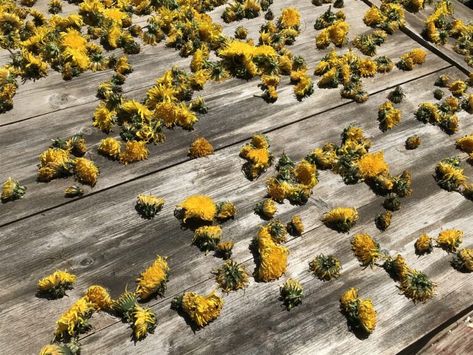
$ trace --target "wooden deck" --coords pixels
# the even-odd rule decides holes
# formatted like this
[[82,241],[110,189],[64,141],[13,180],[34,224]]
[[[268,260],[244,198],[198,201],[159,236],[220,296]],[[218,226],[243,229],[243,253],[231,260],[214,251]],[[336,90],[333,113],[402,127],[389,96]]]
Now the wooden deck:
[[[414,254],[414,242],[422,232],[435,236],[443,228],[459,228],[465,232],[463,247],[473,247],[473,202],[438,187],[432,176],[437,161],[460,153],[455,148],[455,139],[473,132],[473,115],[460,111],[460,131],[450,137],[434,126],[421,124],[413,116],[419,103],[432,100],[433,83],[441,73],[465,80],[466,63],[449,49],[428,45],[419,35],[421,16],[408,15],[406,30],[395,32],[377,52],[394,59],[414,48],[424,46],[428,53],[426,63],[409,72],[397,70],[363,81],[371,98],[362,105],[340,97],[339,90],[318,89],[301,103],[296,100],[288,83],[280,85],[278,102],[269,105],[261,99],[257,80],[244,81],[236,79],[207,85],[203,93],[209,108],[191,133],[178,129],[166,132],[167,142],[150,148],[149,160],[125,166],[98,156],[96,146],[105,135],[92,127],[91,118],[98,101],[95,96],[97,85],[111,76],[111,71],[84,74],[66,83],[54,72],[46,78],[20,86],[11,111],[0,116],[0,181],[11,175],[29,187],[24,199],[0,205],[0,353],[5,354],[34,354],[52,339],[57,318],[92,284],[102,284],[117,297],[158,254],[168,257],[171,273],[165,297],[147,303],[157,312],[158,324],[155,334],[134,344],[128,325],[105,313],[95,314],[91,322],[93,330],[81,337],[82,354],[162,354],[166,353],[247,354],[369,354],[413,353],[422,349],[425,353],[466,354],[473,346],[472,328],[464,319],[473,309],[473,276],[452,269],[449,255],[439,250],[420,258]],[[255,265],[248,247],[263,221],[252,212],[255,204],[265,196],[265,179],[274,173],[274,167],[252,183],[242,175],[239,148],[256,132],[266,133],[271,140],[271,150],[277,158],[284,152],[295,159],[302,159],[310,150],[326,142],[338,142],[342,129],[352,122],[360,126],[374,142],[373,151],[383,150],[393,174],[408,169],[413,173],[413,195],[403,201],[402,209],[394,214],[392,225],[385,233],[377,230],[373,222],[383,200],[363,184],[345,185],[339,176],[323,170],[309,202],[303,206],[280,205],[277,217],[286,223],[294,213],[300,214],[307,229],[302,237],[288,239],[289,263],[285,277],[267,284],[251,281],[248,289],[224,295],[224,307],[219,319],[195,333],[169,305],[172,299],[186,290],[206,293],[217,288],[212,272],[223,262],[210,254],[206,255],[191,245],[192,232],[181,229],[173,213],[174,207],[188,195],[199,193],[234,202],[239,210],[236,219],[223,225],[224,237],[235,242],[234,259],[252,271]],[[96,186],[79,199],[64,199],[63,190],[72,180],[55,180],[47,184],[36,182],[38,155],[49,146],[51,139],[79,133],[86,135],[90,155],[102,171]],[[395,282],[381,269],[361,268],[350,250],[350,235],[364,231],[377,238],[391,254],[401,253],[412,267],[424,271],[438,286],[436,296],[425,304],[415,304],[400,294]],[[124,86],[126,96],[139,99],[172,64],[186,69],[191,58],[181,58],[175,50],[162,45],[142,47],[142,53],[129,57],[134,69]],[[368,339],[361,340],[348,330],[345,318],[339,311],[339,297],[348,287],[359,287],[361,296],[372,298],[378,314],[378,327]],[[328,51],[315,49],[313,22],[329,6],[314,7],[309,0],[275,0],[271,8],[277,17],[283,7],[296,6],[302,14],[303,30],[290,50],[305,57],[310,71]],[[64,299],[50,301],[35,297],[37,280],[57,269],[71,269],[78,277],[77,285]],[[396,85],[401,85],[407,96],[400,106],[403,122],[385,134],[378,129],[377,108]],[[358,208],[361,219],[349,235],[339,234],[325,227],[319,219],[330,208],[344,205]],[[324,283],[313,277],[307,263],[320,253],[337,255],[344,268],[339,280]],[[300,279],[304,287],[303,304],[288,312],[278,302],[279,287],[288,276]],[[133,208],[137,194],[150,192],[166,199],[165,208],[151,221],[142,220]],[[345,10],[351,38],[371,30],[361,22],[369,2],[345,0]],[[192,160],[187,157],[188,147],[196,136],[204,136],[216,147],[214,156]],[[226,34],[232,34],[238,24],[247,27],[254,39],[264,19],[260,17],[224,25]],[[422,136],[422,145],[412,152],[404,149],[405,138],[414,134]],[[462,17],[472,19],[473,11],[452,0]],[[459,324],[453,337],[443,336],[455,321]],[[221,22],[222,6],[211,13],[215,21]],[[465,164],[465,174],[473,179],[473,167]],[[0,53],[0,62],[6,62],[6,53]],[[66,10],[73,11],[75,6],[67,5]],[[43,8],[47,1],[37,1]]]

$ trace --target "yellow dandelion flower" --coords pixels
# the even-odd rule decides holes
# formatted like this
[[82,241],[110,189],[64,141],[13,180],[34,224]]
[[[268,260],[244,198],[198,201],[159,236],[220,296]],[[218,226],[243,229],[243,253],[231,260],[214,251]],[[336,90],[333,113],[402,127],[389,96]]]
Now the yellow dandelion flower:
[[280,25],[284,28],[297,28],[300,24],[300,14],[299,12],[296,8],[290,7],[286,8],[284,8],[281,13],[279,20]]
[[473,272],[473,249],[471,248],[465,248],[460,250],[455,254],[453,259],[451,263],[454,268],[462,272]]
[[459,149],[467,153],[473,153],[473,134],[469,134],[471,135],[466,135],[456,140],[456,145],[457,149]]
[[372,266],[377,260],[381,255],[378,243],[376,243],[372,237],[367,234],[359,233],[353,237],[351,242],[353,251],[356,257],[360,262],[362,266]]
[[132,140],[127,142],[126,141],[125,150],[120,153],[120,162],[126,165],[126,164],[144,160],[148,158],[149,152],[145,142],[141,141],[136,141]]
[[367,58],[365,59],[360,60],[359,67],[359,71],[361,76],[364,77],[373,77],[377,72],[377,66],[376,62],[370,59]]
[[243,289],[247,287],[249,282],[249,275],[244,266],[240,265],[232,260],[227,260],[215,273],[216,277],[216,281],[222,290],[225,292],[235,291],[239,289]]
[[381,24],[385,19],[384,15],[381,12],[376,6],[372,6],[365,14],[363,20],[366,25],[371,27],[374,26]]
[[463,231],[456,229],[448,229],[440,232],[437,239],[436,238],[437,246],[450,253],[456,252],[457,248],[459,247],[463,240]]
[[162,198],[151,195],[140,194],[137,198],[137,202],[136,203],[135,208],[142,218],[146,219],[152,219],[162,208],[164,206],[165,200]]
[[460,80],[458,80],[453,82],[449,85],[449,89],[452,94],[456,96],[460,96],[464,94],[466,91],[468,86],[467,85],[464,81]]
[[78,300],[64,313],[61,316],[57,322],[57,325],[55,333],[57,339],[65,338],[70,337],[75,337],[88,328],[88,320],[93,313],[95,309],[95,307],[93,303],[89,301],[86,297],[83,297]]
[[98,148],[98,152],[103,155],[110,158],[115,160],[119,158],[121,149],[121,143],[116,139],[111,137],[107,137],[107,138],[101,140]]
[[342,311],[344,312],[348,312],[351,307],[350,307],[358,298],[358,289],[354,288],[349,289],[343,293],[340,299],[340,306]]
[[357,163],[357,167],[359,173],[363,179],[370,179],[375,177],[379,175],[382,175],[388,172],[389,165],[385,161],[383,152],[377,152],[375,153],[370,153],[363,155]]
[[179,211],[178,215],[182,215],[181,219],[185,222],[191,219],[199,220],[209,222],[213,221],[217,213],[217,207],[214,201],[209,197],[205,195],[192,195],[186,199],[177,206],[178,211]]
[[70,273],[63,271],[58,270],[51,274],[43,278],[38,281],[38,291],[42,294],[48,295],[53,298],[59,298],[63,297],[66,293],[66,291],[72,289],[73,285],[76,281],[76,276]]
[[317,177],[317,171],[316,166],[310,163],[306,160],[303,160],[295,166],[294,170],[295,176],[298,182],[302,184],[311,188],[315,186],[318,182]]
[[97,179],[99,175],[99,170],[93,161],[85,158],[77,158],[75,161],[75,167],[74,169],[77,180],[82,183],[93,187],[96,183]]
[[214,292],[203,296],[193,292],[186,292],[178,301],[182,310],[198,328],[202,328],[212,321],[218,318],[223,307],[223,300]]
[[96,310],[103,310],[101,311],[109,310],[112,304],[112,300],[107,290],[103,287],[99,285],[91,285],[87,290],[84,296],[90,302],[94,304]]
[[257,239],[258,250],[259,258],[256,273],[257,278],[261,281],[266,282],[272,281],[278,279],[286,272],[287,264],[288,249],[274,242],[270,234],[264,235],[260,234]]
[[213,226],[202,226],[196,229],[194,235],[192,243],[198,247],[202,251],[207,252],[213,250],[215,250],[217,246],[221,239],[222,231],[221,227],[217,225]]
[[153,334],[156,327],[157,322],[155,313],[149,308],[144,308],[137,304],[134,308],[132,315],[132,320],[133,338],[136,340],[141,340],[145,338],[149,334]]
[[199,137],[194,140],[189,150],[189,155],[193,158],[197,158],[204,157],[210,155],[214,153],[214,149],[210,142],[206,139],[202,137]]
[[399,287],[401,291],[407,298],[411,299],[415,303],[420,302],[424,303],[425,302],[433,297],[436,285],[423,273],[419,271],[415,270],[410,270],[402,279]]
[[359,218],[357,210],[355,208],[339,207],[331,210],[327,212],[323,215],[322,221],[326,226],[339,232],[347,232],[355,225]]
[[14,200],[23,198],[24,195],[26,191],[26,187],[22,185],[16,180],[11,177],[10,177],[2,184],[1,200],[3,203]]
[[376,318],[377,313],[371,300],[369,299],[365,299],[360,302],[358,309],[358,315],[360,324],[365,331],[369,334],[373,332],[376,326],[377,319]]
[[136,293],[142,300],[146,300],[155,295],[163,296],[166,289],[166,284],[168,279],[169,267],[166,259],[160,256],[157,256],[153,263],[143,272],[142,272],[137,280],[137,284]]
[[236,212],[236,208],[234,204],[232,202],[228,201],[223,201],[225,202],[219,202],[217,205],[217,212],[216,219],[217,219],[222,222],[235,217]]
[[302,218],[298,215],[294,215],[288,223],[286,227],[288,233],[294,236],[299,236],[303,234],[304,230],[304,225],[302,221]]
[[106,133],[110,132],[115,122],[116,112],[113,110],[109,110],[104,102],[101,102],[97,107],[94,113],[93,122],[93,126],[97,128]]
[[416,240],[415,245],[415,251],[417,255],[423,255],[432,252],[433,248],[432,242],[432,238],[430,237],[426,234],[423,234]]

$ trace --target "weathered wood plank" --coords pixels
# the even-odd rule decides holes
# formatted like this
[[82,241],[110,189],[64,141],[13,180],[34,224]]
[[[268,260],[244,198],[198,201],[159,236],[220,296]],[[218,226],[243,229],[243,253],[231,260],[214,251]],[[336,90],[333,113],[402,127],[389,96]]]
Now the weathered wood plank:
[[[91,283],[100,283],[110,288],[115,297],[127,284],[132,284],[137,274],[157,253],[169,256],[172,272],[167,295],[173,295],[192,285],[206,281],[210,276],[210,271],[220,264],[219,260],[202,254],[190,245],[191,233],[178,230],[178,223],[172,215],[173,208],[183,197],[197,192],[210,194],[217,200],[229,199],[235,202],[240,212],[236,220],[224,226],[224,236],[236,241],[235,258],[240,261],[249,259],[248,243],[256,233],[259,220],[252,212],[253,205],[264,195],[264,177],[254,182],[247,182],[240,172],[241,161],[237,156],[239,146],[231,146],[206,159],[190,161],[93,196],[0,229],[2,236],[0,250],[4,256],[0,265],[4,271],[0,279],[0,301],[4,306],[3,314],[6,324],[19,324],[2,331],[0,342],[7,344],[7,353],[18,349],[32,353],[49,340],[54,328],[54,320]],[[419,100],[429,99],[431,92],[419,89],[430,86],[436,77],[432,76],[404,85],[409,98],[401,105],[406,119],[401,125],[384,135],[377,129],[376,108],[385,98],[386,92],[377,93],[364,105],[350,104],[338,109],[288,126],[270,133],[274,153],[279,156],[284,150],[298,160],[315,146],[328,141],[337,141],[342,128],[356,120],[374,139],[374,150],[384,149],[388,161],[396,173],[406,168],[413,169],[416,195],[407,201],[405,208],[410,213],[417,211],[419,204],[426,207],[426,216],[415,219],[420,226],[427,226],[431,222],[442,223],[441,212],[447,213],[461,207],[471,214],[471,202],[465,200],[460,195],[443,191],[436,187],[431,177],[436,161],[455,152],[453,142],[445,144],[447,136],[434,127],[423,125],[411,118]],[[301,213],[309,231],[320,226],[320,216],[330,207],[347,204],[362,208],[360,212],[363,217],[359,227],[373,231],[372,219],[379,210],[382,199],[378,198],[364,185],[346,186],[330,172],[322,172],[313,197],[304,208],[283,205],[281,217],[285,221],[296,211]],[[79,283],[68,299],[54,302],[34,298],[36,280],[56,267],[70,268],[79,275]],[[144,191],[163,196],[168,204],[153,222],[141,221],[133,209],[135,196]],[[417,234],[412,231],[406,236],[405,230],[398,232],[398,228],[409,228],[405,218],[395,216],[392,229],[380,238],[387,248],[401,250],[407,239],[411,242]],[[332,246],[335,239],[346,242],[346,236],[332,234],[328,229],[322,227],[312,234],[318,237],[302,239],[303,243],[319,242]],[[406,151],[403,146],[404,139],[415,132],[422,135],[424,143],[417,151]],[[290,274],[302,259],[295,253],[291,258]],[[463,130],[470,130],[472,122],[461,116]],[[110,325],[113,319],[105,318],[97,328]],[[34,340],[24,336],[30,333],[37,334]],[[12,345],[6,339],[20,339]],[[296,268],[305,268],[306,259]],[[434,202],[439,202],[436,208],[431,207]],[[174,185],[179,175],[179,186]]]
[[473,346],[473,312],[469,312],[468,314],[457,321],[434,337],[429,343],[419,351],[419,354],[468,354],[471,350]]
[[[239,81],[228,81],[221,84],[210,84],[203,93],[208,99],[209,113],[203,116],[192,135],[178,129],[167,132],[168,140],[163,144],[151,147],[150,160],[125,167],[96,155],[96,147],[103,134],[91,126],[90,116],[94,108],[93,104],[80,106],[72,110],[66,110],[50,114],[46,127],[42,118],[36,119],[5,127],[0,128],[0,140],[5,147],[0,158],[3,179],[13,176],[28,186],[28,192],[24,199],[7,205],[0,205],[0,225],[11,222],[15,220],[67,202],[63,196],[63,189],[70,184],[71,180],[57,180],[47,184],[36,182],[36,168],[38,156],[49,145],[50,139],[82,132],[91,146],[90,156],[96,161],[102,172],[97,185],[92,191],[99,191],[180,162],[185,161],[188,147],[196,136],[202,135],[208,138],[217,149],[248,138],[253,133],[259,131],[265,132],[348,102],[350,100],[340,99],[339,90],[330,90],[316,89],[313,95],[299,104],[292,93],[292,87],[286,83],[281,85],[280,98],[274,105],[267,104],[262,99],[254,96],[262,94],[257,86],[257,80],[248,83]],[[382,80],[375,78],[365,80],[365,87],[370,94],[392,85],[396,85],[412,79],[412,72],[403,72],[396,69],[391,73],[381,76]],[[429,55],[426,63],[415,70],[415,76],[426,75],[444,67],[445,63],[433,55]],[[403,36],[392,38],[391,44],[383,48],[388,55],[407,50],[403,45]],[[134,93],[139,97],[144,91]],[[18,153],[22,152],[20,160]]]

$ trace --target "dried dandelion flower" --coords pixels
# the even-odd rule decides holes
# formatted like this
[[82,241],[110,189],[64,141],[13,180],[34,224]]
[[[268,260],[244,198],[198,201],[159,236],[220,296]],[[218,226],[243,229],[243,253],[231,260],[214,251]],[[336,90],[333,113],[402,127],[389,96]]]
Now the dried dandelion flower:
[[112,303],[112,310],[119,316],[124,320],[128,322],[132,319],[134,309],[137,305],[137,295],[133,292],[126,291],[120,295],[118,299],[114,300]]
[[54,299],[61,298],[65,295],[67,290],[71,290],[76,281],[76,276],[70,273],[63,271],[58,270],[51,274],[43,278],[38,281],[38,289],[39,293],[47,296]]
[[242,169],[248,179],[252,180],[258,177],[271,166],[272,162],[272,155],[269,149],[269,141],[267,137],[263,135],[255,135],[250,142],[242,147],[240,151],[240,157],[248,161],[244,165]]
[[329,281],[333,279],[337,279],[340,275],[341,265],[339,259],[332,255],[327,255],[321,254],[316,256],[313,260],[309,262],[309,268],[314,274],[318,278],[323,281]]
[[410,270],[404,258],[399,254],[394,258],[393,258],[389,256],[385,262],[384,261],[383,267],[388,273],[395,281],[401,281],[407,274]]
[[199,137],[194,140],[189,149],[189,153],[188,153],[191,158],[197,158],[204,157],[210,155],[214,153],[214,149],[211,143],[206,139],[202,137]]
[[248,34],[248,30],[245,27],[241,26],[237,26],[235,30],[235,38],[242,40],[246,39]]
[[213,292],[208,295],[203,296],[193,292],[185,292],[182,296],[178,297],[173,300],[172,307],[178,310],[182,310],[186,316],[190,319],[197,328],[202,328],[219,317],[223,305],[223,299]]
[[280,299],[288,311],[302,303],[302,299],[304,295],[303,292],[303,288],[301,284],[298,280],[290,278],[280,287]]
[[215,248],[216,256],[220,257],[225,260],[231,258],[234,245],[234,241],[220,241]]
[[433,297],[436,285],[423,273],[419,271],[415,270],[410,270],[402,279],[399,287],[401,291],[407,298],[411,299],[415,303],[420,302],[424,303],[425,302]]
[[351,242],[353,251],[356,257],[359,261],[361,265],[365,267],[369,266],[372,267],[377,260],[381,257],[381,252],[378,243],[370,236],[368,234],[358,233],[353,238]]
[[134,308],[131,321],[131,326],[133,330],[133,339],[137,341],[144,339],[148,334],[153,334],[157,324],[156,314],[149,308],[144,308],[137,304]]
[[422,234],[416,241],[414,247],[415,245],[415,251],[416,255],[423,255],[431,253],[433,249],[432,238],[430,237],[426,234]]
[[414,135],[408,137],[405,142],[405,146],[407,150],[413,150],[417,148],[421,144],[421,140],[419,136],[418,135]]
[[26,192],[26,187],[22,185],[16,180],[11,177],[7,177],[9,178],[3,183],[2,188],[1,199],[2,203],[9,202],[7,201],[12,201],[23,198]]
[[450,253],[454,253],[463,241],[463,231],[456,229],[447,229],[440,232],[436,240],[437,244],[436,246],[441,248],[446,251]]
[[279,244],[284,243],[287,241],[287,231],[285,225],[279,220],[276,219],[271,221],[260,229],[258,233],[258,236],[270,236],[273,240],[274,242]]
[[462,109],[471,114],[473,114],[473,94],[469,94],[468,96],[464,98],[461,105]]
[[455,96],[462,96],[466,91],[468,87],[466,83],[460,79],[449,84],[448,87],[451,93]]
[[75,185],[74,185],[67,187],[64,191],[64,196],[67,198],[79,197],[83,195],[84,194],[84,190],[79,186]]
[[93,161],[85,158],[76,158],[75,163],[74,171],[76,177],[79,182],[93,187],[96,183],[99,174],[99,170]]
[[434,84],[435,86],[444,87],[448,87],[451,79],[450,78],[448,75],[444,74],[441,74],[436,80]]
[[411,174],[408,170],[404,170],[401,175],[392,178],[393,186],[392,191],[400,197],[406,197],[411,195],[412,193],[412,178]]
[[452,261],[451,262],[452,266],[459,271],[464,272],[473,272],[473,249],[471,248],[465,248],[457,251],[457,252],[453,257]]
[[137,197],[135,208],[142,218],[147,219],[151,219],[163,208],[165,201],[163,198],[158,197],[151,195],[140,194]]
[[112,305],[112,300],[108,291],[103,287],[99,285],[91,285],[87,290],[84,296],[90,302],[94,304],[96,310],[100,310],[105,311],[110,309]]
[[349,325],[356,330],[360,330],[370,335],[374,330],[377,322],[377,315],[372,302],[370,299],[362,299],[358,297],[358,290],[355,288],[351,288],[344,292],[340,299],[340,307],[342,312],[347,318]]
[[193,195],[188,197],[176,207],[175,214],[178,219],[182,219],[184,223],[190,220],[194,220],[206,222],[211,222],[216,217],[217,211],[217,207],[213,199],[205,195]]
[[75,341],[71,341],[66,344],[62,343],[63,344],[52,343],[54,344],[48,344],[42,347],[39,353],[39,355],[79,355],[80,353],[80,348],[79,344]]
[[359,217],[357,210],[354,208],[338,207],[340,208],[335,208],[324,214],[322,218],[322,222],[328,227],[339,232],[347,233],[356,223],[358,221]]
[[61,0],[50,0],[48,4],[48,12],[52,14],[57,14],[61,12],[62,10],[62,5]]
[[379,125],[380,129],[384,132],[394,127],[400,123],[401,119],[401,111],[393,106],[392,102],[388,101],[378,107],[378,117]]
[[408,71],[413,69],[415,65],[419,65],[424,63],[427,53],[426,51],[420,48],[416,48],[405,54],[400,57],[400,61],[397,64],[397,65],[399,69]]
[[439,90],[438,88],[434,90],[433,95],[435,99],[440,100],[443,98],[444,94],[444,93],[440,88]]
[[266,199],[257,203],[254,210],[256,214],[257,214],[262,218],[267,220],[271,219],[275,215],[277,211],[277,207],[275,202],[271,199]]
[[142,141],[136,141],[132,140],[127,142],[126,141],[125,150],[121,152],[119,156],[120,158],[120,162],[126,165],[126,164],[147,159],[149,154],[149,150],[146,146],[146,142]]
[[357,164],[358,172],[361,177],[366,180],[372,179],[380,175],[385,175],[388,171],[389,167],[384,158],[384,152],[377,152],[375,153],[368,153],[362,156],[359,160]]
[[216,249],[216,247],[221,240],[222,230],[220,226],[216,225],[217,226],[203,226],[196,229],[194,235],[192,243],[198,247],[202,251],[206,252],[211,251]]
[[55,333],[56,339],[66,339],[77,336],[89,328],[88,321],[95,309],[95,307],[93,303],[89,301],[85,296],[77,300],[65,313],[64,312],[56,323],[57,325]]
[[471,135],[466,135],[462,137],[457,139],[455,143],[456,143],[456,148],[468,154],[473,153],[473,134],[469,134]]
[[392,212],[388,210],[381,213],[376,216],[375,221],[376,226],[379,230],[384,231],[390,226],[392,217]]
[[275,280],[281,277],[285,273],[287,266],[288,249],[276,243],[268,232],[263,234],[259,233],[258,237],[256,238],[255,243],[257,248],[258,256],[256,260],[257,266],[255,273],[257,279],[264,282],[267,282]]
[[137,280],[137,285],[135,293],[142,300],[147,300],[154,296],[163,296],[166,289],[166,284],[168,280],[169,268],[166,258],[159,256],[158,255],[151,265],[144,271],[140,275]]
[[400,86],[396,86],[396,88],[388,94],[388,99],[392,102],[396,104],[400,104],[405,96],[406,96],[404,92]]
[[446,159],[442,160],[435,168],[435,178],[439,186],[444,189],[448,191],[452,191],[457,190],[465,183],[467,179],[465,175],[463,174],[463,170],[460,166],[460,160],[456,157]]
[[298,215],[294,215],[291,219],[291,221],[287,223],[286,228],[286,229],[290,235],[295,236],[300,236],[303,234],[304,230],[304,226],[302,220],[302,218]]
[[249,275],[245,268],[241,265],[232,260],[228,260],[216,271],[216,281],[220,287],[224,292],[228,292],[235,291],[239,289],[243,289],[247,287],[249,282]]
[[401,203],[399,196],[398,196],[394,194],[390,194],[383,202],[383,206],[386,210],[393,211],[391,212],[397,211],[400,209]]
[[216,219],[223,222],[224,221],[234,218],[234,217],[236,213],[236,208],[234,204],[232,202],[228,201],[223,201],[225,202],[221,202],[217,203],[217,210]]
[[121,149],[121,143],[116,139],[111,137],[107,137],[109,138],[102,139],[99,144],[98,151],[100,154],[114,160],[116,160],[120,157]]

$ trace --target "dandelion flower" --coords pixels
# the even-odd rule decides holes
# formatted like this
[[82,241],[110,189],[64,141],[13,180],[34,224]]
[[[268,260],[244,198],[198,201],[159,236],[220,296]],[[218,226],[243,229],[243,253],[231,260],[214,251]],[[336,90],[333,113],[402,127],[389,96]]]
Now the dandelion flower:
[[75,337],[83,332],[89,328],[88,321],[90,317],[93,313],[95,309],[95,307],[93,303],[89,301],[86,297],[83,297],[78,300],[64,313],[61,316],[57,322],[57,325],[55,333],[57,339],[69,338],[70,337]]
[[473,134],[470,134],[457,139],[456,142],[456,147],[464,152],[469,153],[467,154],[473,153]]
[[216,281],[222,290],[225,292],[235,291],[239,289],[243,289],[247,287],[249,282],[249,275],[245,268],[241,265],[232,260],[228,260],[216,271]]
[[341,265],[339,259],[332,255],[326,255],[320,254],[313,259],[309,264],[309,268],[314,274],[318,278],[323,281],[329,281],[333,279],[337,279],[340,275]]
[[389,168],[388,164],[384,161],[384,152],[377,152],[375,153],[370,153],[363,155],[360,159],[357,164],[358,171],[363,179],[371,179],[379,175],[383,175],[387,172]]
[[223,307],[223,300],[214,291],[208,295],[202,295],[192,292],[186,292],[180,297],[176,298],[173,302],[173,308],[182,310],[185,314],[194,324],[198,328],[203,328],[209,323],[218,318]]
[[293,236],[299,236],[303,234],[304,230],[304,226],[301,217],[298,215],[294,215],[291,219],[291,221],[287,224],[286,228],[289,234]]
[[3,183],[2,187],[1,200],[3,203],[23,198],[26,192],[26,187],[22,185],[16,180],[11,177],[10,177]]
[[194,140],[189,150],[189,156],[193,158],[198,158],[207,156],[213,154],[214,150],[213,146],[211,145],[209,141],[202,137],[199,137]]
[[109,310],[112,304],[112,300],[107,290],[103,287],[99,285],[91,285],[87,290],[84,296],[86,297],[88,301],[94,304],[96,310],[103,310],[101,311]]
[[400,286],[400,290],[407,298],[411,299],[415,303],[420,302],[424,303],[425,302],[433,297],[436,285],[423,273],[419,271],[415,270],[411,270],[402,278]]
[[131,325],[133,330],[133,338],[136,340],[141,340],[145,338],[149,334],[153,334],[157,324],[156,316],[154,312],[150,308],[146,308],[136,305],[133,310],[132,317]]
[[192,195],[179,204],[176,209],[175,213],[178,218],[183,220],[184,223],[189,220],[198,220],[206,222],[211,222],[215,217],[217,213],[217,207],[214,201],[209,197],[205,195]]
[[326,226],[339,232],[347,232],[355,225],[359,218],[357,210],[355,208],[339,207],[340,208],[335,208],[327,212],[323,215],[322,221]]
[[115,160],[119,158],[120,156],[121,148],[121,144],[117,139],[110,137],[101,140],[98,148],[98,152],[103,155],[111,159]]
[[217,226],[203,226],[196,229],[194,234],[193,243],[195,245],[202,251],[207,252],[213,250],[215,250],[221,238],[222,230],[220,226],[216,225]]
[[437,246],[450,253],[454,253],[463,241],[463,231],[456,229],[447,229],[440,232],[436,240]]
[[147,219],[151,219],[163,208],[165,201],[163,198],[158,197],[151,195],[140,194],[137,198],[135,208],[142,218]]
[[125,150],[120,153],[120,162],[126,165],[126,164],[147,159],[149,154],[148,148],[146,147],[146,143],[142,141],[136,141],[132,140],[127,142],[125,146]]
[[217,219],[222,222],[235,217],[236,212],[236,208],[234,204],[232,202],[228,201],[223,201],[225,202],[221,202],[217,203],[217,210],[216,219]]
[[74,169],[77,180],[82,183],[93,187],[96,183],[99,174],[99,170],[97,166],[91,160],[84,158],[77,158],[75,161],[75,167]]
[[153,263],[144,271],[140,275],[137,280],[136,295],[142,300],[147,300],[154,295],[163,296],[166,289],[166,285],[168,278],[169,268],[166,259],[160,256],[157,256]]
[[288,311],[298,305],[302,303],[303,293],[303,288],[301,284],[298,280],[290,278],[280,287],[280,299]]
[[433,249],[432,238],[430,237],[426,234],[422,234],[416,241],[414,247],[415,245],[415,253],[418,255],[423,255],[431,253]]
[[407,150],[411,150],[415,149],[421,144],[421,140],[419,136],[418,135],[414,135],[408,137],[405,142],[405,146]]
[[269,220],[269,219],[274,218],[273,217],[277,211],[277,207],[275,203],[272,199],[265,199],[265,200],[258,202],[255,207],[255,213],[262,217],[261,218]]
[[378,242],[377,244],[372,237],[367,234],[357,233],[353,238],[351,242],[353,251],[356,257],[359,261],[361,265],[365,267],[374,265],[374,264],[381,255]]
[[256,275],[258,280],[265,282],[273,281],[281,277],[285,273],[287,266],[288,249],[274,242],[270,234],[265,234],[263,235],[259,234],[256,243],[258,253]]
[[216,256],[220,257],[225,260],[231,258],[234,245],[234,241],[222,241],[217,244],[215,249],[216,255]]
[[120,297],[112,302],[112,310],[125,321],[130,321],[132,318],[134,309],[137,305],[137,295],[133,292],[126,291],[120,295]]
[[458,270],[462,272],[473,272],[473,249],[471,248],[465,248],[457,251],[457,252],[454,256],[451,262],[453,267]]
[[60,298],[65,295],[67,290],[71,290],[76,281],[76,276],[70,273],[63,271],[58,270],[51,274],[43,278],[38,281],[38,289],[41,294],[45,294],[52,298]]

